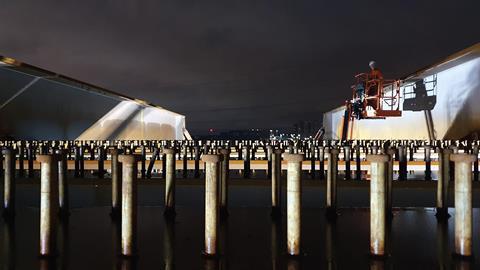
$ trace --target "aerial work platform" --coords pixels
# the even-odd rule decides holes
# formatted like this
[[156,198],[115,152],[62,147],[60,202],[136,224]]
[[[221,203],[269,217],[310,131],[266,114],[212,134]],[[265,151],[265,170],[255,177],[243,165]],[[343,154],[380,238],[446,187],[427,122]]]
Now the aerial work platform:
[[[461,139],[465,138],[476,139],[480,137],[480,107],[477,102],[480,98],[480,43],[477,44],[450,56],[441,61],[399,79],[399,98],[389,104],[394,106],[393,112],[387,112],[381,107],[377,107],[376,115],[371,114],[360,119],[356,118],[354,124],[345,125],[344,120],[351,121],[352,113],[346,113],[348,105],[339,107],[323,114],[323,120],[326,139],[420,139],[424,140],[441,139]],[[383,95],[391,98],[396,95],[397,91],[391,92],[384,88]],[[388,109],[388,97],[384,104]]]

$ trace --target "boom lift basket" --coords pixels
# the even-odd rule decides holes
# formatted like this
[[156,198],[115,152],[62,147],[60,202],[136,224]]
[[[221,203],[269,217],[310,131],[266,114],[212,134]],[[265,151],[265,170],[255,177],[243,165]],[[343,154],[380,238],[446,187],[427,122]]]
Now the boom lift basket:
[[369,73],[362,73],[355,76],[355,83],[352,87],[353,93],[352,100],[346,102],[347,108],[350,117],[354,119],[384,119],[387,117],[398,117],[402,115],[400,108],[400,80],[387,80],[376,78],[372,78]]

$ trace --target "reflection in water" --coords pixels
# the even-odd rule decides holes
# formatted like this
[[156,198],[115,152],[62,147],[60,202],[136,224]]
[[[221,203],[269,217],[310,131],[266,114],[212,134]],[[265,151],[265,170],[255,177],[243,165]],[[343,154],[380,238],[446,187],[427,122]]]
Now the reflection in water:
[[228,237],[227,239],[228,231],[228,219],[219,224],[218,245],[218,256],[212,257],[204,257],[204,270],[228,270]]
[[327,264],[327,268],[328,270],[332,269],[336,269],[335,255],[336,245],[336,221],[334,220],[330,220],[326,222],[325,244],[326,248],[325,246]]
[[381,259],[372,258],[370,261],[370,270],[384,270],[385,268],[385,261]]
[[56,263],[55,259],[49,258],[40,258],[39,261],[39,269],[42,270],[57,270]]
[[280,242],[282,238],[281,231],[281,223],[279,219],[272,219],[271,226],[271,252],[272,270],[275,270],[280,269],[279,264],[279,258],[281,250],[281,244]]
[[219,268],[220,270],[224,270],[228,269],[228,220],[224,220],[220,225],[219,228],[219,250],[221,255],[219,259]]
[[287,270],[300,270],[301,268],[301,261],[299,259],[293,258],[289,258],[287,261]]
[[15,269],[16,246],[15,241],[15,223],[14,219],[9,219],[5,221],[3,228],[3,237],[2,246],[3,252],[2,256],[3,262],[3,269]]
[[449,250],[448,235],[448,222],[443,222],[439,221],[441,222],[437,222],[437,229],[436,233],[437,245],[437,257],[438,261],[439,269],[442,270],[450,269],[449,264],[450,266],[450,260],[451,254]]
[[[387,219],[387,221],[385,225],[385,259],[386,259],[392,255],[393,247],[392,242],[393,236],[392,223],[392,219]],[[388,264],[385,265],[388,266]]]
[[218,260],[215,258],[206,257],[204,261],[205,263],[205,270],[219,270],[219,267]]
[[58,245],[60,254],[59,259],[59,269],[64,270],[68,269],[69,253],[69,232],[68,219],[65,219],[60,222],[59,226],[58,235]]
[[463,259],[459,258],[461,259],[455,260],[455,268],[453,269],[460,270],[468,270],[475,269],[472,261],[468,259]]
[[121,222],[117,219],[112,219],[111,222],[112,242],[112,249],[113,255],[112,253],[113,263],[113,270],[121,269],[122,267],[122,263],[119,257],[121,246]]
[[137,265],[137,260],[134,258],[122,258],[124,257],[120,258],[120,266],[119,270],[135,270]]
[[390,262],[389,264],[388,258],[391,256],[393,248],[392,243],[393,236],[392,231],[392,225],[391,220],[387,220],[385,230],[385,256],[383,257],[371,257],[370,262],[370,270],[380,270],[389,269],[393,267],[393,266]]
[[165,220],[163,236],[163,244],[164,256],[165,270],[171,270],[175,269],[175,251],[174,253],[175,244],[174,246],[175,240],[175,229],[174,227],[175,225],[173,220]]
[[[303,235],[308,238],[303,243],[306,254],[300,258],[300,262],[286,256],[285,249],[285,218],[272,221],[269,217],[270,208],[258,209],[247,209],[231,208],[231,218],[225,223],[219,224],[218,242],[219,256],[215,258],[202,258],[200,252],[203,241],[203,232],[198,232],[198,227],[204,224],[197,218],[203,215],[192,210],[182,215],[181,222],[166,223],[164,218],[158,214],[158,208],[146,208],[139,212],[150,222],[141,224],[139,234],[143,244],[137,259],[137,265],[120,257],[120,222],[104,218],[108,207],[90,209],[80,209],[75,212],[81,214],[78,219],[70,219],[70,223],[59,223],[57,228],[58,254],[54,261],[39,260],[37,256],[38,248],[38,233],[32,226],[38,218],[38,210],[27,209],[21,212],[15,223],[0,222],[0,269],[101,269],[177,269],[181,267],[191,269],[282,269],[370,269],[417,268],[423,266],[429,269],[477,269],[478,260],[474,263],[452,257],[453,237],[452,231],[453,223],[437,223],[435,217],[426,211],[406,211],[398,213],[393,220],[394,227],[387,226],[385,248],[389,258],[374,260],[368,256],[369,237],[368,222],[368,211],[344,210],[343,215],[334,222],[327,223],[326,219],[318,218],[318,209],[306,209],[306,224]],[[76,221],[86,220],[87,215],[92,218],[76,227]],[[479,216],[480,210],[474,209],[475,217]],[[478,234],[474,234],[473,240],[478,243]],[[474,231],[479,231],[477,221]],[[155,214],[154,219],[148,219]],[[392,231],[395,237],[391,237]]]

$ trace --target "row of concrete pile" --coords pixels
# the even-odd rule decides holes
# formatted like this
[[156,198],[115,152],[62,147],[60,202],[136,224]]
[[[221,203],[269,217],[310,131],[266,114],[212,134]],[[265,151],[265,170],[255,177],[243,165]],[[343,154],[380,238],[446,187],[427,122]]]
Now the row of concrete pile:
[[[449,182],[454,181],[455,209],[455,253],[464,256],[472,256],[472,166],[478,159],[478,154],[472,149],[464,148],[461,152],[453,150],[448,146],[437,146],[439,172],[436,197],[437,217],[441,220],[448,218],[448,208],[447,203]],[[40,256],[49,256],[55,253],[55,228],[57,213],[63,218],[67,218],[69,213],[68,206],[67,151],[62,148],[36,155],[36,159],[40,164],[41,177],[40,232]],[[137,190],[138,164],[143,156],[116,147],[109,150],[111,157],[112,217],[121,219],[121,227],[122,238],[121,251],[123,256],[133,256],[136,251]],[[284,149],[276,145],[271,147],[271,176],[272,217],[281,216],[281,169],[282,157],[287,163],[287,196],[286,200],[287,230],[286,234],[288,254],[295,256],[300,254],[301,240],[301,229],[302,163],[306,159],[303,153],[284,153]],[[381,256],[385,255],[385,229],[387,219],[392,216],[392,197],[393,163],[396,151],[403,152],[401,144],[379,149],[375,151],[369,150],[366,159],[370,166],[370,223],[371,233],[370,242],[372,255]],[[228,198],[230,150],[222,147],[217,154],[205,153],[200,157],[205,166],[205,255],[212,256],[217,254],[217,235],[219,219],[228,215]],[[328,218],[335,218],[337,214],[337,194],[338,160],[340,149],[349,149],[348,146],[337,147],[331,146],[325,152],[329,161],[326,176],[326,212]],[[175,148],[164,147],[161,152],[165,155],[165,218],[175,218],[175,179],[176,175]],[[12,148],[6,148],[3,152],[5,159],[4,182],[4,213],[6,217],[13,218],[15,211],[15,179],[14,157]]]
[[[365,178],[367,174],[364,165],[368,154],[386,153],[390,149],[394,152],[395,168],[398,173],[398,180],[407,180],[409,171],[418,170],[418,166],[409,168],[409,162],[420,164],[425,174],[425,180],[432,180],[432,162],[436,164],[439,159],[441,149],[450,149],[455,153],[468,153],[478,156],[480,141],[475,141],[327,141],[303,140],[305,141],[6,141],[0,142],[0,146],[11,151],[18,164],[18,177],[35,177],[35,164],[36,156],[60,151],[64,152],[68,161],[67,171],[71,166],[75,177],[82,178],[86,176],[85,162],[89,162],[89,167],[95,169],[94,175],[102,179],[109,170],[104,164],[112,160],[111,150],[115,149],[125,154],[138,154],[140,166],[139,170],[141,179],[150,178],[156,171],[161,172],[160,176],[165,178],[166,155],[164,149],[174,149],[174,160],[182,162],[182,177],[187,178],[191,170],[194,178],[200,178],[203,165],[200,160],[201,154],[217,154],[220,149],[227,149],[231,152],[230,160],[238,160],[242,165],[235,164],[236,168],[240,170],[244,178],[250,178],[253,170],[257,169],[265,170],[270,178],[272,171],[272,154],[275,149],[280,149],[287,153],[304,153],[304,161],[308,161],[310,166],[302,166],[302,170],[308,170],[311,179],[325,179],[328,163],[328,152],[333,149],[337,149],[341,170],[346,180],[354,179],[361,180]],[[478,182],[478,161],[474,165],[474,180]],[[255,169],[251,168],[254,162]],[[157,165],[161,167],[157,171]]]

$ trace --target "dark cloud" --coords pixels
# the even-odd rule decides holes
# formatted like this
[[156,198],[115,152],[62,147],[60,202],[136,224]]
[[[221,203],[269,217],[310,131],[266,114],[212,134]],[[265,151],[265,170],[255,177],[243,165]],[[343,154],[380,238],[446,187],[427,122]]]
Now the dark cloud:
[[339,105],[350,95],[349,86],[353,75],[366,69],[369,59],[377,59],[387,77],[399,77],[479,41],[478,13],[480,1],[276,1],[196,1],[122,0],[44,1],[0,0],[0,53],[36,65],[152,102],[186,115],[188,128],[195,132],[201,132],[213,127],[217,129],[290,126],[297,120],[321,120],[321,113]]

